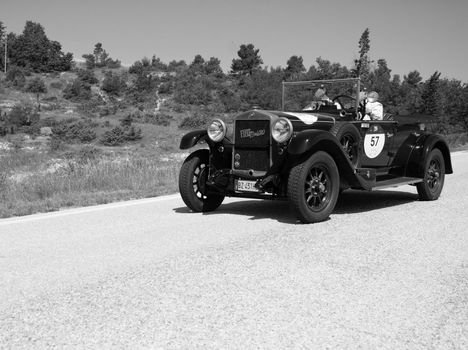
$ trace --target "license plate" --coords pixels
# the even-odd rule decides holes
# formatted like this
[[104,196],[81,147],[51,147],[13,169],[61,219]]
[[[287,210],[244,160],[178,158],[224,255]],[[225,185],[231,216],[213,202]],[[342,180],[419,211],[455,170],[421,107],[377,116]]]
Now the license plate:
[[259,192],[259,190],[255,187],[256,181],[241,180],[237,180],[236,185],[236,190],[240,191],[255,192]]

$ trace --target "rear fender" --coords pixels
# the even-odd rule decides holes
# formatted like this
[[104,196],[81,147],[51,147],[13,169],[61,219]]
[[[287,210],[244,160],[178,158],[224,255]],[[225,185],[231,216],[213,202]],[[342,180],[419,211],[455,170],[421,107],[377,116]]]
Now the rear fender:
[[326,131],[320,130],[307,130],[297,133],[291,140],[288,146],[288,153],[293,156],[297,157],[302,160],[309,157],[314,153],[318,151],[324,151],[332,156],[339,170],[340,178],[344,178],[349,185],[352,186],[360,187],[360,183],[356,176],[354,168],[348,159],[336,137]]
[[445,140],[440,135],[434,134],[424,134],[417,140],[416,144],[411,153],[406,168],[406,172],[407,176],[418,177],[422,178],[425,174],[425,166],[426,160],[429,154],[433,149],[437,148],[441,151],[444,158],[446,174],[452,174],[453,172],[450,150]]
[[207,130],[196,130],[188,133],[183,136],[181,140],[179,148],[185,150],[183,149],[188,149],[203,141],[207,141]]

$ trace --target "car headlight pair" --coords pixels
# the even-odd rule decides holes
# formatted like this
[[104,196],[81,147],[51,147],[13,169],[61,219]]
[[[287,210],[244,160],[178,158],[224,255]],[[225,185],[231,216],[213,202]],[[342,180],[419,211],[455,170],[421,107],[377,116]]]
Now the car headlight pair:
[[[280,118],[274,122],[271,129],[272,137],[276,142],[281,143],[288,141],[292,135],[293,131],[293,127],[291,121],[285,118]],[[220,119],[214,119],[210,124],[207,130],[208,135],[210,139],[214,142],[220,142],[225,137],[227,129],[225,123]]]

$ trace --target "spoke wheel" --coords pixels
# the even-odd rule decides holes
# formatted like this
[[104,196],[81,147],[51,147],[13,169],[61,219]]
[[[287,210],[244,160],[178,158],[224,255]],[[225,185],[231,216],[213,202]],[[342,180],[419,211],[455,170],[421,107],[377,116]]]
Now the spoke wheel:
[[206,184],[208,178],[209,160],[209,150],[199,150],[192,153],[184,162],[181,168],[179,179],[179,191],[184,202],[193,212],[205,212],[212,211],[219,207],[224,199],[223,195],[209,193]]
[[338,140],[342,147],[343,151],[353,166],[357,167],[358,161],[359,144],[361,140],[361,137],[359,132],[354,125],[347,123],[337,123],[330,129],[330,133],[332,133]]
[[306,179],[305,185],[305,189],[304,193],[306,202],[308,207],[313,211],[320,212],[327,205],[330,199],[330,175],[327,168],[319,165],[310,169]]
[[288,198],[295,213],[301,222],[308,223],[323,221],[327,219],[335,207],[339,191],[340,182],[338,171],[336,164],[331,156],[325,152],[320,151],[314,154],[309,158],[303,162],[298,164],[292,168],[288,181]]
[[442,191],[444,183],[445,175],[445,164],[443,156],[439,149],[433,149],[429,155],[426,160],[425,167],[425,171],[424,178],[423,182],[417,184],[417,188],[419,196],[421,200],[436,200],[440,195]]

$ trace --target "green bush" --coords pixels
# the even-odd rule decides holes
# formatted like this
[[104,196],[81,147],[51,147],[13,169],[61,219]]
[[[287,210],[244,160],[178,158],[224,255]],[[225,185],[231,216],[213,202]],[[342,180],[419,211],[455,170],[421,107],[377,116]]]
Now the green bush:
[[133,126],[121,127],[123,126],[117,126],[112,129],[105,132],[100,139],[101,143],[108,146],[116,146],[122,144],[127,141],[134,141],[138,140],[142,138],[142,133],[141,129],[137,129]]
[[105,145],[110,146],[116,146],[121,144],[125,141],[124,130],[119,126],[117,126],[112,129],[105,132],[100,139],[100,142]]
[[206,127],[210,120],[212,120],[210,116],[195,112],[193,116],[184,118],[179,125],[179,128],[184,129],[191,129],[202,128]]
[[49,84],[49,88],[54,89],[56,89],[61,90],[63,87],[63,82],[61,81],[53,81]]
[[101,149],[100,149],[93,145],[85,145],[77,151],[76,158],[78,163],[83,164],[87,163],[90,161],[96,160],[102,153]]
[[19,68],[20,67],[12,66],[7,72],[6,77],[6,81],[10,83],[13,87],[19,88],[23,88],[26,82],[26,75],[23,69]]
[[102,90],[112,95],[119,96],[124,89],[125,87],[125,83],[123,79],[118,75],[116,75],[111,72],[107,72],[102,84]]
[[54,135],[58,138],[64,141],[68,141],[91,142],[96,138],[96,134],[93,128],[94,128],[95,124],[86,121],[78,120],[79,121],[73,120],[64,120],[59,122],[54,126],[52,128]]
[[77,71],[77,75],[79,79],[83,82],[87,83],[91,85],[98,83],[98,80],[94,74],[94,71],[89,69],[80,69]]
[[8,123],[18,127],[25,126],[29,126],[39,121],[39,114],[35,111],[33,107],[29,105],[25,105],[21,106],[19,105],[15,105],[10,112],[7,117]]
[[91,99],[91,88],[89,84],[83,82],[79,79],[76,79],[69,83],[63,92],[63,97],[66,99],[77,102]]
[[171,121],[174,118],[170,115],[169,115],[162,113],[158,113],[160,114],[152,115],[147,115],[144,117],[148,117],[148,121],[146,121],[156,125],[165,126],[169,126]]

